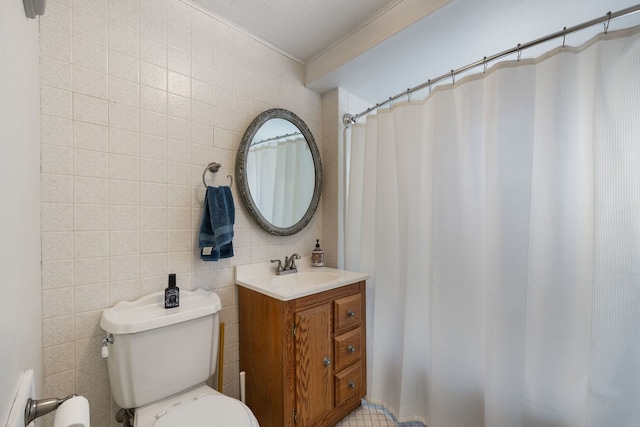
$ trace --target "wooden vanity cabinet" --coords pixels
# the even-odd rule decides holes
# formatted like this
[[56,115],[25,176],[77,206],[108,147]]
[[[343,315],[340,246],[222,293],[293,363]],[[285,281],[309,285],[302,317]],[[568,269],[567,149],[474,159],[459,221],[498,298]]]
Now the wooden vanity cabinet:
[[327,291],[289,301],[282,301],[244,287],[239,286],[239,313],[240,371],[246,372],[246,402],[257,418],[261,427],[320,427],[333,426],[360,405],[361,398],[366,394],[365,282],[361,281]]

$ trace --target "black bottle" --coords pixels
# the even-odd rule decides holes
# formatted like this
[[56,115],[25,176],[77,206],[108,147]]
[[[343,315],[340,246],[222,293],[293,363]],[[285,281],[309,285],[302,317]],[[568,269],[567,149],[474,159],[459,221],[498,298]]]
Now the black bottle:
[[165,308],[174,308],[179,306],[179,289],[176,285],[176,274],[169,274],[168,286],[165,290]]

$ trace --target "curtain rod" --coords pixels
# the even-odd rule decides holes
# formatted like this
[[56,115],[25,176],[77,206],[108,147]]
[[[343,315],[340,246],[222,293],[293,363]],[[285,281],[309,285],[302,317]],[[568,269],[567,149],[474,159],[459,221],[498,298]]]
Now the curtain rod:
[[259,145],[276,140],[288,138],[294,136],[302,135],[302,133],[300,132],[293,132],[293,133],[281,135],[261,140],[254,143],[252,142],[250,145],[251,147]]
[[562,30],[523,44],[519,44],[515,47],[487,57],[454,70],[433,79],[430,79],[426,82],[402,92],[355,115],[347,114],[343,115],[343,124],[347,129],[361,117],[371,112],[404,96],[408,96],[412,93],[432,86],[432,85],[450,77],[455,84],[455,76],[461,73],[482,65],[486,67],[487,63],[512,54],[517,53],[519,61],[521,52],[526,49],[559,37],[564,37],[569,34],[604,22],[604,33],[606,34],[611,20],[626,16],[640,11],[640,4],[626,8],[616,12],[609,12],[603,16],[582,23],[569,28],[566,27]]

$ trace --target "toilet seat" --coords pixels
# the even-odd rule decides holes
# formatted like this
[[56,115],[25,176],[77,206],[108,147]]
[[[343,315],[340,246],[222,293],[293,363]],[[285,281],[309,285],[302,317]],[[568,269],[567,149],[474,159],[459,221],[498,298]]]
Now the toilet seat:
[[135,413],[134,427],[159,427],[216,426],[225,427],[229,426],[240,427],[259,427],[257,420],[248,407],[240,401],[221,394],[206,386],[202,386],[192,390],[137,409]]

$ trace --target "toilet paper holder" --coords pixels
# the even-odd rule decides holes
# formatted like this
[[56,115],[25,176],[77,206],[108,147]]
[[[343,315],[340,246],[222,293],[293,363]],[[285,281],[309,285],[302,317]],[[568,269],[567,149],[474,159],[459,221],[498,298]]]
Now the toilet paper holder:
[[62,399],[56,398],[49,398],[37,400],[29,398],[25,407],[24,419],[26,427],[34,420],[51,412],[57,409],[61,404],[70,399],[78,395],[72,394]]

